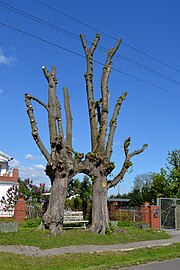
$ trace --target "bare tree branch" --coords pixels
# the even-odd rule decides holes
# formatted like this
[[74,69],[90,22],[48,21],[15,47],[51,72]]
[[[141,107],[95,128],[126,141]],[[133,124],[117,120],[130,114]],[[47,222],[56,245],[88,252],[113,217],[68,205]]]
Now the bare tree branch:
[[90,49],[88,49],[84,38],[86,36],[82,34],[80,34],[80,37],[82,44],[84,50],[86,55],[86,57],[89,53],[93,56],[95,50],[97,46],[100,39],[100,34],[96,34],[96,36],[92,44]]
[[97,142],[98,134],[98,124],[96,116],[96,111],[94,98],[93,79],[93,55],[96,48],[98,44],[100,37],[100,36],[101,35],[97,34],[92,45],[90,49],[87,48],[86,43],[84,37],[84,35],[80,35],[80,37],[84,51],[86,56],[87,66],[87,71],[84,76],[85,76],[86,84],[86,88],[88,104],[89,116],[90,120],[91,138],[91,145],[92,149],[94,149]]
[[111,61],[114,55],[119,47],[122,40],[120,38],[117,43],[115,47],[110,49],[107,56],[105,65],[104,66],[102,74],[101,85],[102,104],[101,123],[100,125],[99,140],[98,150],[101,152],[104,152],[105,150],[106,135],[108,123],[108,109],[109,105],[108,98],[109,100],[108,82],[111,69],[112,65],[112,63]]
[[48,82],[49,82],[50,77],[51,73],[47,70],[46,66],[42,66],[42,69],[45,76]]
[[31,102],[31,98],[32,98],[29,94],[25,94],[25,100],[27,108],[27,113],[29,117],[30,123],[31,125],[32,135],[35,141],[41,152],[49,163],[50,160],[50,155],[42,142],[38,132],[38,130],[34,115],[33,110],[34,110]]
[[124,145],[124,151],[126,158],[129,158],[129,147],[131,142],[131,138],[129,137],[125,140]]
[[37,102],[41,105],[48,111],[49,111],[49,109],[48,105],[43,102],[35,97],[30,95],[31,94],[28,94],[29,98]]
[[148,144],[144,144],[142,148],[138,150],[133,151],[130,155],[129,153],[130,158],[143,152],[145,149],[146,148],[148,147]]
[[52,67],[52,71],[51,73],[47,70],[45,66],[43,66],[42,69],[45,76],[48,82],[48,108],[49,106],[48,116],[49,130],[50,140],[51,148],[53,144],[54,145],[56,139],[58,135],[56,123],[57,116],[57,112],[56,108],[57,104],[56,89],[57,80],[56,77],[56,70],[55,66]]
[[123,178],[125,174],[129,168],[131,165],[132,167],[132,162],[130,160],[133,156],[137,155],[143,152],[148,145],[146,144],[144,144],[142,148],[138,150],[136,150],[129,154],[129,147],[131,140],[131,138],[130,137],[125,140],[124,144],[125,160],[122,166],[122,168],[120,172],[118,174],[113,180],[108,182],[108,188],[110,188],[118,184]]
[[114,137],[115,131],[117,124],[117,117],[121,108],[121,106],[127,95],[127,92],[124,92],[118,99],[116,104],[114,110],[110,123],[110,128],[109,132],[108,139],[106,147],[106,155],[108,159],[109,160],[110,160],[112,153],[112,149]]
[[[65,88],[63,88],[64,96],[64,104],[66,115],[66,147],[69,147],[67,148],[72,149],[72,117],[70,105],[70,98],[68,92],[68,88],[63,87]],[[71,152],[69,152],[70,157],[71,156]]]

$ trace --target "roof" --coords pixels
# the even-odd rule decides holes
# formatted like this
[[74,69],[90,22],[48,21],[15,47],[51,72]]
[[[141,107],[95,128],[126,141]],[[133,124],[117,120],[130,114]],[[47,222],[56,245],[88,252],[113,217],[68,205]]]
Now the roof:
[[109,198],[106,200],[114,202],[128,202],[131,200],[129,199],[115,198]]
[[1,151],[0,152],[0,162],[7,162],[13,159],[14,158]]

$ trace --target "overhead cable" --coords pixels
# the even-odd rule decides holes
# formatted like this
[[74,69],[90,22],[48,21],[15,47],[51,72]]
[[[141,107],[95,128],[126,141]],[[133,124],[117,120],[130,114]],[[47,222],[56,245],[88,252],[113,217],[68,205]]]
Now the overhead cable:
[[[0,25],[1,25],[7,28],[11,29],[15,31],[23,34],[32,38],[40,41],[47,44],[55,47],[59,49],[61,49],[72,54],[73,54],[82,58],[85,58],[85,56],[72,50],[71,50],[59,45],[47,40],[34,35],[30,33],[26,32],[22,30],[6,24],[1,22],[0,21]],[[146,84],[162,90],[174,95],[179,96],[180,96],[180,95],[172,91],[149,82],[135,76],[127,73],[118,69],[112,67],[111,69],[126,76],[133,78]],[[102,62],[95,60],[94,59],[94,63],[96,63],[102,66],[104,66],[104,64]]]
[[[77,40],[79,40],[79,36],[63,28],[53,24],[47,21],[33,15],[29,13],[25,12],[10,5],[4,3],[0,1],[0,6],[20,15],[31,20],[54,30],[62,33],[68,36]],[[146,66],[139,63],[118,53],[116,53],[115,57],[122,59],[131,63],[132,64],[136,65],[136,66],[154,74],[155,75],[160,77],[172,83],[174,83],[178,85],[180,85],[180,81],[174,79],[168,76],[164,75],[164,74]],[[103,51],[107,51],[107,48],[104,47],[99,45],[98,48],[99,49]],[[90,44],[91,42],[88,40],[85,41]]]
[[[68,13],[63,12],[56,8],[52,6],[48,5],[41,1],[37,0],[31,0],[49,9],[53,10],[53,11],[62,15],[83,25],[99,33],[103,34],[103,35],[116,41],[118,40],[118,39],[90,25],[74,17],[67,14]],[[177,68],[153,56],[129,44],[124,42],[121,43],[133,50],[142,54],[147,57],[152,59],[160,63],[161,64],[166,66],[178,72],[180,72],[180,69]]]

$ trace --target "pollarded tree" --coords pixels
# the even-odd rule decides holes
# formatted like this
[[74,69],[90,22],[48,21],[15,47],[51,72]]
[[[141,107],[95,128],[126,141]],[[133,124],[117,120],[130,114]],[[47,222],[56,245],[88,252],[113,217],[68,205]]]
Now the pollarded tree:
[[[52,67],[52,72],[49,72],[44,65],[42,69],[48,84],[48,104],[45,103],[33,96],[27,93],[25,95],[25,100],[27,108],[27,113],[29,117],[33,137],[37,145],[47,161],[46,169],[46,173],[49,177],[51,181],[52,187],[47,211],[43,217],[43,226],[49,229],[52,234],[58,234],[62,232],[62,228],[64,215],[64,205],[66,196],[68,179],[69,180],[83,168],[88,167],[85,160],[82,165],[81,159],[85,156],[73,151],[72,146],[72,119],[69,98],[67,87],[63,89],[64,95],[64,104],[66,115],[66,137],[64,134],[62,125],[61,106],[56,95],[56,87],[57,83],[55,66]],[[38,130],[37,123],[36,123],[32,101],[35,101],[45,108],[48,115],[48,120],[50,143],[50,151],[47,150],[40,137]]]
[[117,100],[109,125],[109,130],[108,127],[109,105],[109,97],[108,82],[112,65],[112,59],[118,49],[121,42],[121,38],[117,43],[114,48],[112,48],[108,51],[106,61],[102,71],[101,84],[101,100],[96,101],[94,97],[93,72],[93,56],[101,36],[97,34],[90,48],[87,47],[85,40],[84,35],[80,35],[83,48],[86,56],[87,68],[85,75],[87,97],[91,135],[91,152],[86,155],[86,159],[89,159],[89,163],[92,167],[91,174],[87,174],[91,177],[93,184],[92,218],[91,230],[103,234],[109,226],[109,218],[107,206],[107,193],[108,189],[118,184],[123,178],[129,167],[132,165],[131,158],[136,155],[142,153],[147,146],[145,143],[140,150],[136,150],[130,153],[129,149],[131,138],[127,138],[124,143],[124,149],[125,157],[123,165],[119,172],[114,178],[113,180],[109,181],[107,177],[111,173],[115,166],[111,161],[113,142],[115,131],[117,124],[117,118],[122,104],[126,97],[127,93],[123,93]]
[[[87,62],[87,71],[85,74],[87,95],[91,135],[91,151],[85,155],[74,151],[72,147],[72,119],[69,100],[68,90],[64,87],[64,102],[66,114],[66,137],[64,134],[62,126],[61,107],[56,94],[56,86],[57,82],[56,75],[56,68],[52,67],[52,72],[48,71],[45,66],[42,68],[45,76],[48,82],[48,105],[29,94],[25,95],[27,110],[31,125],[32,135],[37,145],[47,161],[46,169],[46,173],[50,178],[52,186],[48,208],[43,218],[43,225],[50,230],[52,234],[57,234],[62,232],[62,228],[64,215],[64,204],[66,196],[67,187],[67,183],[76,173],[84,173],[91,177],[93,185],[92,225],[90,230],[100,233],[105,233],[106,228],[109,226],[109,221],[107,205],[107,190],[115,185],[122,180],[129,167],[132,165],[131,160],[133,156],[142,153],[147,146],[146,144],[140,149],[129,153],[130,137],[125,140],[124,145],[125,159],[121,169],[115,178],[111,181],[107,181],[107,176],[111,173],[114,168],[114,164],[111,160],[112,150],[114,135],[117,123],[117,118],[123,101],[128,93],[124,93],[118,99],[114,109],[110,123],[110,127],[108,131],[108,101],[109,97],[108,82],[112,64],[111,61],[119,46],[122,40],[119,40],[114,48],[109,50],[102,74],[101,85],[101,94],[102,98],[98,101],[94,100],[93,77],[93,55],[101,36],[97,34],[90,49],[87,48],[83,35],[80,36],[86,56]],[[32,104],[32,99],[44,107],[48,114],[48,118],[50,142],[50,151],[47,150],[40,137],[35,119],[34,110]]]

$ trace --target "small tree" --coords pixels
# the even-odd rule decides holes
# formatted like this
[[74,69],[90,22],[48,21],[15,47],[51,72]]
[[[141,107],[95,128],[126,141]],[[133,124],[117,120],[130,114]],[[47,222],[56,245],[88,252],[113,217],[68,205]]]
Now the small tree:
[[161,167],[160,173],[156,173],[152,175],[152,179],[153,179],[151,186],[151,191],[154,197],[155,198],[159,197],[163,197],[170,198],[175,197],[179,198],[180,196],[180,150],[173,150],[175,151],[168,152],[167,162],[168,162],[165,167],[165,169]]
[[68,182],[67,193],[66,207],[72,208],[73,210],[77,210],[77,208],[83,211],[83,214],[86,219],[87,214],[88,216],[90,215],[89,210],[90,212],[90,207],[91,203],[90,201],[92,197],[92,184],[88,176],[84,175],[83,180],[81,181],[77,178],[72,179]]
[[153,198],[155,202],[157,198],[158,197],[164,197],[166,198],[171,197],[171,190],[170,183],[167,178],[166,176],[166,172],[162,169],[161,169],[160,173],[153,173],[152,176],[152,182],[150,187],[150,191],[152,195],[152,199]]
[[67,198],[78,196],[80,195],[79,192],[80,194],[80,189],[81,183],[79,179],[77,178],[72,178],[74,179],[70,179],[68,182],[67,191]]
[[6,211],[13,209],[19,197],[20,198],[24,198],[26,202],[30,204],[35,208],[42,208],[42,204],[49,199],[48,198],[47,196],[44,196],[44,193],[48,192],[48,191],[45,186],[45,184],[40,183],[40,185],[37,185],[33,184],[33,181],[28,179],[24,180],[18,179],[18,185],[14,185],[7,190],[6,197],[3,196],[1,202],[3,204]]
[[129,193],[128,196],[131,200],[131,204],[132,204],[136,205],[141,204],[145,201],[147,201],[151,203],[155,203],[157,198],[157,197],[172,198],[176,197],[179,198],[180,196],[180,150],[175,150],[171,152],[168,152],[167,163],[165,167],[166,168],[161,168],[159,173],[151,173],[141,174],[136,176],[134,182],[134,186],[132,192]]
[[168,156],[167,158],[168,164],[166,166],[166,172],[168,180],[171,184],[173,193],[176,194],[177,197],[180,197],[180,150],[176,150],[170,152],[168,152]]
[[91,208],[92,191],[92,184],[90,179],[88,178],[90,177],[84,176],[80,186],[80,197],[82,200],[82,208],[84,216],[84,218],[90,218],[91,216],[90,212]]
[[151,173],[143,173],[145,174],[140,174],[136,176],[134,180],[134,184],[133,189],[128,195],[131,200],[131,205],[138,206],[142,205],[145,201],[149,202],[150,203],[152,202],[153,198],[151,190],[151,184],[153,180],[153,174]]

